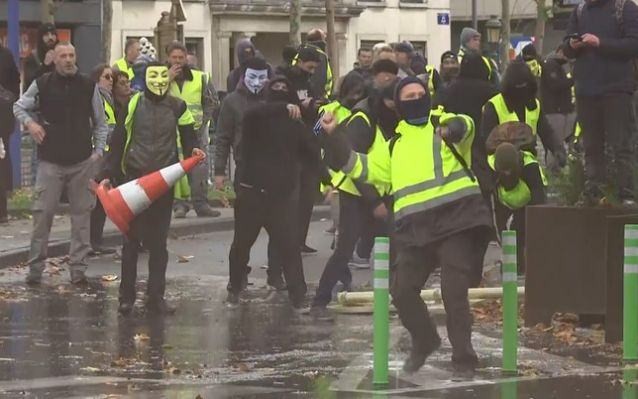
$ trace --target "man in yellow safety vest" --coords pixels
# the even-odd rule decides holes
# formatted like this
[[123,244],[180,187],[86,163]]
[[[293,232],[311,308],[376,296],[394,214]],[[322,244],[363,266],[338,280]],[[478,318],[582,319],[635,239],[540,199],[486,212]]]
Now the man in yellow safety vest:
[[134,76],[133,65],[136,60],[140,54],[140,45],[138,39],[127,39],[125,46],[124,57],[117,60],[112,67],[114,70],[118,70],[124,72],[128,74],[129,80],[132,80]]

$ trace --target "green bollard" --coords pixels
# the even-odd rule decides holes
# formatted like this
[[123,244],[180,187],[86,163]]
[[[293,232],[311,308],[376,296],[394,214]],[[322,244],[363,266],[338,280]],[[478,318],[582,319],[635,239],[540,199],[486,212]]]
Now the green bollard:
[[623,359],[626,361],[634,361],[638,360],[638,225],[630,224],[632,225],[625,225],[624,236],[624,259],[623,304]]
[[517,374],[518,314],[517,273],[517,256],[516,231],[503,231],[502,236],[503,262],[502,278],[503,292],[502,304],[503,312],[503,357],[502,372]]
[[519,383],[515,380],[510,381],[504,381],[500,383],[500,399],[517,399],[518,395],[518,389],[517,384]]
[[636,384],[635,386],[638,376],[638,369],[634,368],[625,368],[623,370],[622,399],[638,399],[637,395],[638,391]]
[[389,360],[389,239],[386,237],[375,237],[374,254],[374,269],[373,274],[374,298],[373,321],[373,349],[374,353],[373,366],[373,384],[376,386],[387,386],[389,382],[388,376]]

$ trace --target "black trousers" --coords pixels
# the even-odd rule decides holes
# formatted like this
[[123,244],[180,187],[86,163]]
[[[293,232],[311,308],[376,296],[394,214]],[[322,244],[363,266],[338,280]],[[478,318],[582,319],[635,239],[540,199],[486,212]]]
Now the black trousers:
[[90,228],[90,242],[93,248],[98,247],[102,245],[103,233],[104,227],[106,220],[106,215],[101,202],[97,199],[96,204],[91,213]]
[[339,280],[345,285],[350,285],[352,280],[352,276],[348,266],[356,244],[361,234],[362,226],[370,224],[373,217],[371,208],[361,197],[352,195],[340,190],[339,195],[339,232],[334,252],[327,262],[321,277],[313,302],[313,306],[325,307],[332,300],[332,290]]
[[[524,275],[526,268],[525,262],[526,222],[526,207],[515,210],[513,210],[496,201],[495,206],[495,214],[498,231],[500,233],[507,229],[507,222],[513,214],[513,219],[511,228],[517,232],[517,270],[519,275]],[[540,169],[538,164],[531,164],[524,167],[522,173],[522,178],[528,186],[531,192],[531,199],[529,205],[540,205],[546,203],[546,197]]]
[[296,201],[294,192],[284,197],[280,195],[273,196],[260,190],[240,186],[238,190],[235,205],[235,226],[233,242],[231,246],[229,258],[229,271],[230,279],[229,290],[238,293],[241,289],[242,281],[246,274],[251,249],[262,228],[266,228],[272,248],[280,258],[291,301],[296,302],[304,298],[307,290],[303,270],[300,249],[295,236],[295,213],[290,211],[296,209]]
[[456,363],[476,364],[478,359],[471,342],[472,319],[468,299],[468,288],[470,287],[473,271],[478,266],[476,262],[482,262],[482,254],[476,243],[477,234],[483,235],[482,229],[470,229],[423,246],[402,246],[399,250],[391,284],[392,298],[402,323],[411,335],[414,350],[426,351],[439,339],[435,324],[431,319],[426,305],[420,296],[420,292],[432,272],[440,265],[441,269],[441,290],[445,309],[448,335],[453,350],[452,361]]
[[149,253],[149,259],[148,263],[149,273],[147,292],[147,297],[150,302],[163,299],[165,291],[165,277],[168,260],[167,241],[172,212],[173,198],[173,191],[171,190],[154,202],[150,207],[135,218],[131,223],[129,235],[125,237],[122,252],[122,278],[120,286],[120,302],[127,302],[131,303],[135,301],[135,286],[137,274],[138,248],[142,243]]
[[319,191],[320,180],[318,172],[314,167],[302,166],[300,176],[298,207],[298,246],[303,246],[306,242],[314,205]]
[[[578,119],[582,127],[583,143],[585,154],[586,191],[591,194],[600,194],[602,186],[610,183],[614,186],[620,199],[634,199],[633,188],[633,133],[635,129],[635,121],[631,95],[627,93],[619,93],[611,95],[590,97],[577,96],[577,107]],[[612,168],[612,175],[608,176],[608,163]]]

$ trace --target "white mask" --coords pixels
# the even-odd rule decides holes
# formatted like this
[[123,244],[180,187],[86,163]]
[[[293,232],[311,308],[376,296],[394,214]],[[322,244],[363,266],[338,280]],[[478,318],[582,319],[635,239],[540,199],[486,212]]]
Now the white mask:
[[268,70],[258,70],[247,68],[245,74],[244,79],[244,83],[247,89],[254,94],[257,94],[262,91],[265,86],[268,79]]

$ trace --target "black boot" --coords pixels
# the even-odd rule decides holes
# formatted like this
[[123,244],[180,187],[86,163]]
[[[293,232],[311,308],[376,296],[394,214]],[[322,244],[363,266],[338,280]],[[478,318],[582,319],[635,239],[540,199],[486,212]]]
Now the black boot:
[[419,370],[424,364],[427,358],[440,347],[441,341],[438,335],[435,339],[426,344],[426,343],[418,342],[423,340],[422,338],[415,340],[413,336],[413,345],[409,357],[405,361],[403,367],[404,372],[411,374]]

